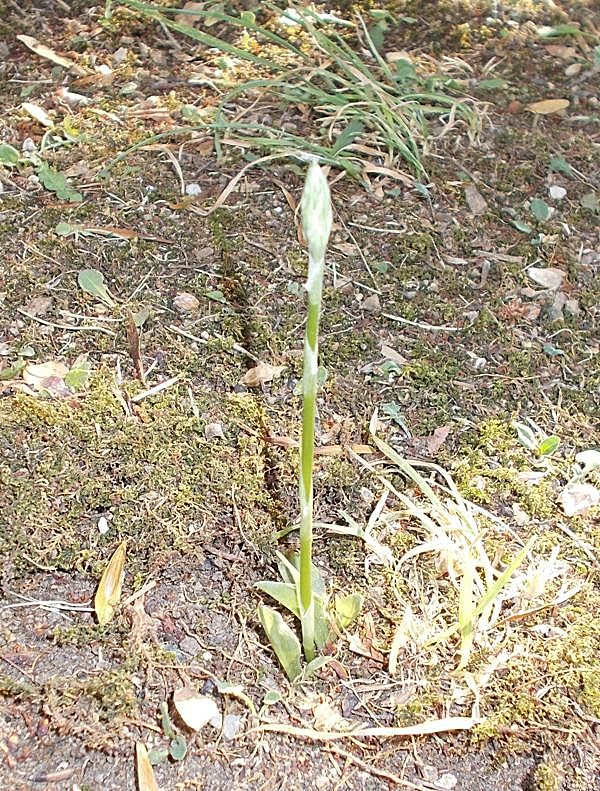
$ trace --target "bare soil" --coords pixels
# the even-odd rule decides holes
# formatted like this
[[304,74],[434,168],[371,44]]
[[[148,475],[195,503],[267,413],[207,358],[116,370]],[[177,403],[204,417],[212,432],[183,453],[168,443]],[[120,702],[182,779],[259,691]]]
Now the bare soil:
[[[0,140],[21,151],[27,137],[84,198],[73,202],[44,187],[29,164],[0,168],[0,787],[12,790],[136,789],[135,743],[154,751],[156,780],[160,789],[426,789],[568,791],[600,789],[599,507],[566,518],[559,500],[579,451],[600,448],[600,296],[598,38],[600,19],[593,3],[498,3],[496,17],[488,3],[393,3],[398,20],[387,33],[386,49],[430,58],[463,84],[485,116],[480,142],[472,146],[459,127],[429,144],[427,193],[385,177],[366,186],[330,173],[335,216],[321,336],[321,363],[328,372],[319,400],[319,456],[315,475],[316,519],[325,523],[343,522],[344,511],[364,526],[381,494],[381,483],[347,449],[369,443],[368,424],[377,407],[385,439],[406,457],[437,462],[452,474],[463,494],[505,521],[510,530],[489,534],[492,557],[509,558],[534,534],[540,556],[557,547],[577,592],[561,603],[551,596],[506,625],[493,645],[477,647],[465,674],[456,677],[456,643],[427,649],[406,644],[396,676],[389,675],[388,661],[403,602],[419,592],[454,605],[457,592],[431,558],[422,557],[397,572],[373,562],[361,540],[318,532],[315,559],[333,592],[362,591],[366,603],[356,625],[329,648],[333,661],[309,680],[290,686],[267,643],[255,613],[261,598],[253,583],[275,577],[275,551],[295,548],[295,534],[276,539],[297,517],[296,483],[306,257],[293,216],[302,189],[303,167],[285,160],[250,169],[214,212],[213,203],[249,159],[233,145],[219,159],[210,136],[167,134],[182,123],[183,106],[215,107],[219,93],[188,78],[215,56],[116,5],[111,20],[86,3],[8,3],[0,23]],[[266,724],[331,730],[337,716],[353,726],[409,726],[444,717],[473,715],[482,721],[471,731],[414,738],[324,740],[267,732]],[[113,550],[126,539],[128,552],[122,602],[110,624],[99,626],[91,602]],[[217,701],[224,721],[193,734],[177,716],[172,691],[188,684]],[[41,390],[9,366],[22,362],[73,364],[83,354],[92,367],[88,384],[74,393],[54,373]],[[511,421],[529,418],[562,441],[547,466],[519,443]],[[252,110],[264,125],[292,124],[298,133],[319,133],[305,108],[282,107],[271,97]],[[419,530],[391,497],[385,510],[398,518],[381,538],[398,558],[418,541]],[[109,308],[77,287],[79,270],[100,270],[116,302]],[[83,67],[74,71],[33,53],[15,36],[28,35]],[[527,274],[530,267],[562,271],[560,287],[544,289]],[[172,738],[161,717],[161,703],[188,753],[179,761],[167,755]],[[23,102],[44,108],[61,130],[53,142]],[[254,388],[244,377],[260,361],[284,369]],[[547,115],[526,110],[531,101],[568,98],[568,109]],[[538,27],[579,24],[582,33],[541,40]],[[138,356],[127,325],[144,311]],[[532,215],[532,197],[555,209],[545,221]],[[197,300],[183,312],[176,298],[184,292]],[[198,185],[199,195],[182,195],[182,183]],[[152,395],[144,392],[174,377],[178,379]],[[111,71],[103,81],[93,69],[102,63]],[[165,133],[118,160],[127,148]],[[564,198],[551,198],[550,187],[564,188]]]

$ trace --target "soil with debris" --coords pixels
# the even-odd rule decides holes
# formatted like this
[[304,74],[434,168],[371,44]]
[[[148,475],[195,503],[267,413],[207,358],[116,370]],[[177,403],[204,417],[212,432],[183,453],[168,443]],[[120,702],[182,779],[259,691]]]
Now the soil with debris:
[[[153,788],[136,774],[136,743],[148,748],[160,789],[427,789],[565,791],[600,789],[600,661],[597,469],[578,489],[576,453],[600,449],[599,17],[592,3],[394,3],[384,50],[427,63],[460,85],[484,120],[479,142],[472,145],[460,124],[432,125],[422,181],[372,174],[368,185],[330,171],[335,224],[330,246],[322,325],[316,497],[316,561],[331,592],[364,594],[362,613],[327,649],[330,661],[307,681],[288,683],[258,623],[256,581],[276,578],[276,551],[296,548],[297,469],[306,257],[295,214],[302,188],[303,165],[282,159],[241,170],[257,155],[226,139],[219,157],[212,136],[191,129],[190,105],[202,113],[219,105],[219,55],[119,4],[104,8],[76,2],[8,3],[0,23],[0,541],[0,787],[13,791]],[[380,477],[418,502],[419,495],[372,446],[368,422],[378,409],[378,433],[404,457],[435,463],[451,475],[463,497],[481,508],[482,537],[496,569],[504,569],[532,536],[538,537],[525,565],[512,576],[530,592],[503,602],[497,626],[477,638],[467,667],[457,673],[457,639],[426,640],[454,623],[459,603],[452,562],[436,549],[396,562],[424,541],[424,531]],[[238,101],[247,119],[309,135],[320,134],[306,107],[286,107],[258,94]],[[448,717],[472,718],[472,728],[428,736],[319,738],[319,732],[416,726]],[[114,613],[100,626],[93,605],[100,581],[121,542],[126,542],[124,587]],[[216,702],[220,716],[196,731],[186,726],[172,698],[183,687]],[[326,525],[368,525],[377,541],[328,531]],[[529,428],[548,453],[519,440],[514,421]],[[373,546],[392,552],[396,563],[381,563]],[[231,39],[231,30],[217,21],[206,29]]]

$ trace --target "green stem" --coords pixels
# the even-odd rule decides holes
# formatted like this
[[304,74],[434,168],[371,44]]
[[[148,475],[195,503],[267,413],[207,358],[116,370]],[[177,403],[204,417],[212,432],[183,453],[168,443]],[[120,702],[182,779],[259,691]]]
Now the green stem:
[[301,441],[300,496],[301,517],[300,532],[300,597],[303,646],[306,659],[310,662],[315,656],[315,639],[314,602],[312,580],[313,501],[313,470],[317,389],[318,353],[318,336],[321,302],[322,280],[322,266],[321,275],[309,294],[308,310],[304,351],[302,432]]

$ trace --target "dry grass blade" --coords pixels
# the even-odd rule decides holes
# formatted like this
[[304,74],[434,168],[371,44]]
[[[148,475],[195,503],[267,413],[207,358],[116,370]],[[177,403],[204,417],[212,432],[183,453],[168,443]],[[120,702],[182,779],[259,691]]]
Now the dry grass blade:
[[159,791],[152,766],[149,759],[147,748],[143,742],[136,742],[136,764],[138,785],[139,791]]
[[[467,666],[475,642],[497,625],[504,600],[502,594],[515,572],[523,562],[535,542],[535,536],[526,544],[501,573],[493,565],[487,553],[483,540],[484,531],[480,527],[475,516],[476,511],[460,494],[450,475],[438,465],[428,463],[424,465],[443,478],[445,484],[443,490],[450,496],[442,501],[430,484],[415,468],[412,464],[372,433],[373,444],[390,460],[401,473],[415,484],[426,500],[423,505],[414,497],[401,492],[368,462],[353,454],[362,466],[375,473],[425,531],[427,537],[397,560],[397,569],[411,559],[424,554],[435,553],[438,573],[445,572],[458,592],[457,614],[448,627],[429,639],[425,645],[430,646],[450,640],[457,632],[460,640],[458,672]],[[398,645],[394,645],[393,664],[397,663]],[[374,432],[375,420],[371,420],[371,428]]]

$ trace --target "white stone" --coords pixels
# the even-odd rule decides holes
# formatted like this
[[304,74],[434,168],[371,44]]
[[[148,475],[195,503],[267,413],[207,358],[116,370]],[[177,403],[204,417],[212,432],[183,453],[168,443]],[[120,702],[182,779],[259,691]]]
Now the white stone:
[[566,196],[567,192],[565,188],[558,185],[552,185],[549,189],[549,194],[552,199],[557,200],[562,200]]

